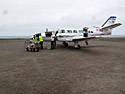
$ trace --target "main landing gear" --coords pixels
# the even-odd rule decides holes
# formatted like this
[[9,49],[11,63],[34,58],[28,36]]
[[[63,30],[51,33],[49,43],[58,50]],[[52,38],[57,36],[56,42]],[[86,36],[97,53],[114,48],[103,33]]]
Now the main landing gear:
[[64,42],[63,41],[63,45],[66,47],[68,47],[68,43]]
[[75,40],[74,45],[76,49],[80,49],[81,47],[78,43],[78,41],[76,41]]
[[[80,49],[81,47],[78,43],[77,41],[74,42],[74,46],[76,49]],[[63,41],[63,45],[66,47],[68,47],[68,43],[64,42]]]

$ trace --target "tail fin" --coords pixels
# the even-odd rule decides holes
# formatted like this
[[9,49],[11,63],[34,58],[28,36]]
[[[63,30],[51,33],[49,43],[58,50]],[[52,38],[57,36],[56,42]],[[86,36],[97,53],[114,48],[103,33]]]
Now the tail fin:
[[116,16],[110,16],[107,20],[102,26],[103,27],[109,26],[114,24],[116,19]]
[[111,35],[112,31],[112,29],[117,27],[123,24],[119,23],[115,23],[116,17],[117,16],[110,16],[107,20],[102,26],[103,27],[98,28],[100,27],[95,27],[97,32],[98,31],[101,33],[98,35],[102,36],[100,35]]
[[115,23],[116,17],[117,16],[110,16],[106,22],[104,23],[99,31],[103,32],[103,35],[111,35],[112,31],[112,29],[117,27],[123,24],[119,23]]

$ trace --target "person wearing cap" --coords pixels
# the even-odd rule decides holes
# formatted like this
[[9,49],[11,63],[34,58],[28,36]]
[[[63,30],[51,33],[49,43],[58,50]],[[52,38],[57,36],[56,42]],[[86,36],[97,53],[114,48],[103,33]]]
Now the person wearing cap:
[[41,47],[42,50],[43,48],[43,39],[41,35],[41,32],[39,35],[39,39]]

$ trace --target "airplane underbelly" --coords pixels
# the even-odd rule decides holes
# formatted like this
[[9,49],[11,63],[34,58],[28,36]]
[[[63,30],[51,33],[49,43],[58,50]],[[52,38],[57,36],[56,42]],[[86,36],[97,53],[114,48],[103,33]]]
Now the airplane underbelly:
[[72,41],[72,37],[58,37],[58,39],[57,37],[58,41],[68,41],[66,42]]

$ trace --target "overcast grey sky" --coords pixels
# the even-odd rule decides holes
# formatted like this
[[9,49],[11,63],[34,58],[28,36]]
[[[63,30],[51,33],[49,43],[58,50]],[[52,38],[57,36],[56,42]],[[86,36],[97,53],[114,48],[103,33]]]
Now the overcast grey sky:
[[44,32],[46,29],[47,28],[51,30],[56,30],[60,28],[82,28],[86,26],[90,27],[95,26],[100,26],[107,20],[109,16],[117,16],[117,18],[116,22],[119,22],[123,25],[116,28],[115,27],[113,34],[124,34],[125,36],[125,26],[124,28],[125,20],[125,0],[0,0],[0,36],[7,36],[5,35],[15,36],[32,35],[33,33],[40,32]]

